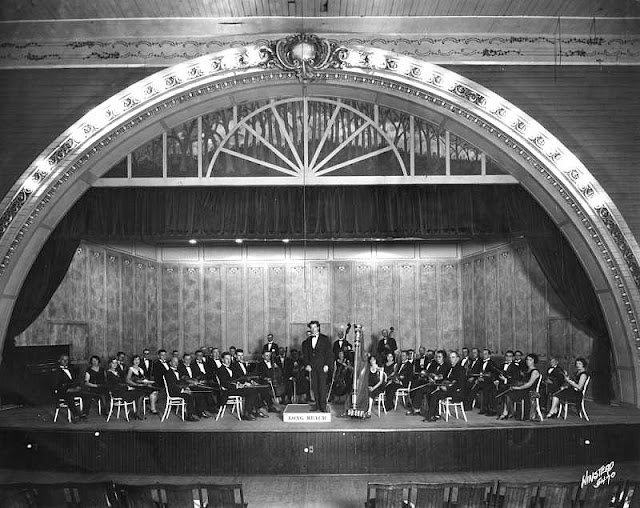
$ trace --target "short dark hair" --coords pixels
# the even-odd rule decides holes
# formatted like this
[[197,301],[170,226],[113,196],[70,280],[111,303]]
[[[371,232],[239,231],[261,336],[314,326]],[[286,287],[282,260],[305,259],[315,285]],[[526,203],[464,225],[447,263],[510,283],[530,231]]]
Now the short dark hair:
[[311,328],[311,325],[316,324],[319,328],[320,326],[320,325],[319,321],[315,320],[313,320],[309,322],[307,326],[309,327],[307,328]]
[[184,353],[182,357],[183,359],[188,356],[191,356],[190,353]]
[[221,358],[224,358],[226,356],[232,357],[231,356],[230,352],[226,351],[224,351],[223,353],[222,351]]
[[195,351],[194,354],[202,353],[203,355],[203,350],[201,349],[199,349]]
[[585,369],[588,367],[588,361],[583,357],[577,357],[574,362],[574,366],[578,361],[582,362]]
[[91,355],[89,361],[89,363],[90,365],[93,359],[97,359],[99,363],[100,361],[100,357],[96,355]]
[[520,355],[523,355],[523,352],[520,350],[515,350],[514,354],[516,353],[520,353]]
[[508,349],[505,353],[505,356],[510,353],[513,355],[514,353],[514,351],[509,349],[509,351]]
[[121,351],[120,351],[118,352],[117,352],[116,356],[124,355],[126,356],[125,352]]
[[136,358],[141,359],[140,355],[136,354],[132,356],[131,360],[132,364],[133,362]]
[[488,348],[483,348],[482,350],[483,354],[485,350],[486,351],[490,354],[488,355],[491,355],[491,350]]
[[538,355],[534,353],[530,353],[526,356],[532,358],[534,362],[534,364],[537,364],[539,359]]
[[236,348],[236,353],[244,353],[243,349],[242,348],[238,348],[237,350]]
[[166,350],[164,349],[159,349],[157,353],[159,356],[162,353],[166,353]]

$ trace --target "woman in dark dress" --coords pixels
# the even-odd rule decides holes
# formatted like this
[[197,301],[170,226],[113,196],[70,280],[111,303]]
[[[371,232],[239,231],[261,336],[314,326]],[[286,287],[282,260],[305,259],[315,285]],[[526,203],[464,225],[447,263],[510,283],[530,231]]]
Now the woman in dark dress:
[[[514,403],[524,401],[526,402],[531,400],[531,393],[535,391],[540,374],[537,368],[538,356],[533,353],[529,353],[525,359],[527,368],[523,375],[523,384],[516,386],[512,386],[510,390],[505,394],[506,402],[504,406],[503,413],[497,418],[501,420],[507,419],[514,416]],[[535,414],[530,414],[529,419],[535,420]],[[531,413],[532,404],[529,404]]]
[[368,406],[367,417],[371,417],[371,412],[374,400],[380,393],[384,392],[384,382],[386,377],[382,368],[378,367],[376,358],[373,354],[369,359],[368,378],[369,404]]
[[106,385],[106,379],[105,370],[100,365],[100,358],[95,355],[90,357],[89,366],[85,373],[85,387],[83,391],[89,395],[87,404],[87,408],[85,408],[85,414],[88,414],[93,399],[99,399],[106,408],[106,399],[108,392]]
[[127,373],[126,380],[127,385],[134,388],[142,391],[149,397],[150,405],[150,412],[153,414],[158,414],[156,407],[158,396],[158,389],[153,385],[153,381],[146,378],[143,370],[140,366],[141,359],[139,355],[134,355],[132,358],[132,364],[129,368]]
[[117,370],[118,364],[118,360],[114,356],[109,363],[109,368],[106,373],[106,382],[108,389],[112,396],[121,398],[127,402],[136,401],[136,412],[132,418],[139,420],[145,419],[142,413],[142,403],[145,392],[139,389],[127,385],[120,376]]
[[582,391],[588,378],[587,367],[587,359],[580,357],[575,360],[575,366],[576,370],[570,378],[565,372],[565,387],[553,395],[551,407],[546,418],[558,417],[560,402],[581,403],[583,395]]
[[395,360],[395,355],[391,352],[386,353],[385,363],[383,368],[386,379],[385,384],[385,408],[390,409],[393,404],[393,400],[396,390],[403,385],[398,380],[399,365]]

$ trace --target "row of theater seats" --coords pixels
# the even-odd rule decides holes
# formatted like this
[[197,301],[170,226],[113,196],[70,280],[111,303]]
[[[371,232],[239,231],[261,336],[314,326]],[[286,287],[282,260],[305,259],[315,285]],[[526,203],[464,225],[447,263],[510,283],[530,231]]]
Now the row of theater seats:
[[581,487],[579,482],[563,483],[546,482],[535,484],[524,484],[497,481],[484,483],[434,484],[389,484],[369,483],[365,508],[545,508],[639,508],[640,504],[640,482],[611,482],[595,488],[591,486]]
[[110,483],[83,483],[85,484],[9,485],[0,486],[0,508],[155,508],[243,508],[247,506],[245,502],[241,484],[155,485],[122,485]]

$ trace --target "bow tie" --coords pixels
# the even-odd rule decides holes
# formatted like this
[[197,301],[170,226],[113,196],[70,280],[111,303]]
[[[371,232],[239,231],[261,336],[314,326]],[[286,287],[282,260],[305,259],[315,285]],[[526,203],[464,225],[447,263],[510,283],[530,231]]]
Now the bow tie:
[[66,370],[68,370],[68,367],[64,366],[61,366],[61,369]]

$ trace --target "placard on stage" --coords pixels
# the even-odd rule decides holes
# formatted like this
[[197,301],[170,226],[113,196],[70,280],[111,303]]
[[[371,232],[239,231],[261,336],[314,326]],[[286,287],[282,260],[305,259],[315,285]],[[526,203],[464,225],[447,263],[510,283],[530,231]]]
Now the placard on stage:
[[300,423],[326,423],[331,422],[331,413],[327,412],[311,411],[311,407],[307,404],[288,404],[283,413],[283,422]]

